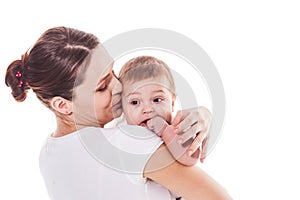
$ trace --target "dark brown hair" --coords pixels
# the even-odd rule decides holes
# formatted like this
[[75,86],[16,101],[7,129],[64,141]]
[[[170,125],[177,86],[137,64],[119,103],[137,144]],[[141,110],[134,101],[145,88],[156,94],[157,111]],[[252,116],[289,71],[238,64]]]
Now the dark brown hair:
[[27,90],[31,88],[35,93],[39,100],[50,108],[49,101],[52,98],[56,96],[60,96],[68,100],[72,100],[73,88],[80,83],[77,76],[79,71],[83,70],[82,67],[91,51],[99,44],[99,40],[94,35],[75,29],[64,27],[61,26],[49,29],[43,33],[29,52],[24,54],[20,60],[15,60],[8,66],[5,78],[5,82],[7,86],[11,87],[13,96],[16,100],[21,102],[26,99]]

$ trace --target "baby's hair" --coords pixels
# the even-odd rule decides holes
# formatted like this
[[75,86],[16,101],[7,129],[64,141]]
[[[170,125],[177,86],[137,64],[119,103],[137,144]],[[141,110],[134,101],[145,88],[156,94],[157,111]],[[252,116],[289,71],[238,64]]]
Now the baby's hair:
[[151,78],[159,77],[161,76],[165,76],[169,82],[169,88],[173,95],[174,97],[175,95],[175,86],[173,77],[171,71],[169,67],[166,63],[161,60],[151,56],[139,56],[134,58],[133,58],[126,62],[122,67],[119,73],[119,79],[121,83],[132,83],[146,79]]
[[13,61],[8,67],[6,72],[5,81],[6,85],[12,89],[12,94],[15,99],[20,102],[24,101],[26,98],[27,89],[32,89],[40,101],[48,107],[50,108],[49,101],[52,98],[56,96],[60,96],[68,100],[72,100],[73,92],[73,88],[82,81],[82,77],[78,78],[78,72],[84,70],[86,62],[89,57],[90,53],[99,43],[98,39],[94,35],[74,29],[61,26],[49,29],[40,37],[30,51],[25,53],[20,60]]

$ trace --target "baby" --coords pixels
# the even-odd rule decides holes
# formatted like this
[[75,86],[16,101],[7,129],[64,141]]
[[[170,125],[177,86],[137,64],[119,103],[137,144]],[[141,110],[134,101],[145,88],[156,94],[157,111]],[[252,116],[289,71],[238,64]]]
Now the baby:
[[148,56],[140,56],[127,61],[120,71],[119,78],[122,83],[123,87],[122,99],[123,113],[128,124],[133,125],[144,126],[149,128],[162,138],[168,149],[175,158],[181,163],[185,165],[193,165],[197,163],[200,155],[200,148],[192,155],[188,155],[187,148],[189,147],[190,141],[182,145],[177,143],[178,136],[175,132],[175,126],[169,125],[172,119],[172,112],[174,108],[174,103],[176,99],[174,80],[170,70],[166,63],[154,57]]

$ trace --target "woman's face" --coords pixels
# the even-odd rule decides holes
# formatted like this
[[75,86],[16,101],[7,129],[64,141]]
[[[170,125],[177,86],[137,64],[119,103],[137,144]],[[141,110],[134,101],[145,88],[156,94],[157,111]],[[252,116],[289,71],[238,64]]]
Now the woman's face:
[[106,51],[103,46],[99,45],[92,51],[89,63],[88,64],[83,83],[76,87],[74,91],[74,98],[73,102],[74,118],[76,125],[81,127],[94,126],[98,126],[103,127],[106,123],[110,122],[114,118],[120,116],[122,111],[121,108],[121,96],[122,88],[121,84],[116,77],[112,69],[113,65],[113,61]]

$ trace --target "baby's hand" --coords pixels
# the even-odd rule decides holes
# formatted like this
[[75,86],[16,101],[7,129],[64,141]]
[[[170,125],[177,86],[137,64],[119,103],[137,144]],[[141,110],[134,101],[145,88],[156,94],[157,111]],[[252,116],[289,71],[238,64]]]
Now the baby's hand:
[[192,142],[192,140],[189,141],[185,143],[185,145],[178,144],[178,139],[179,135],[177,135],[176,131],[176,127],[172,126],[174,125],[169,125],[164,119],[158,116],[155,117],[147,121],[147,127],[159,136],[160,136],[175,159],[182,163],[182,164],[190,166],[196,164],[198,159],[199,159],[199,148],[194,154],[190,154],[190,152],[186,152],[188,148]]
[[162,118],[158,116],[155,117],[147,121],[147,127],[159,136],[162,137],[162,135],[164,131],[169,124]]

